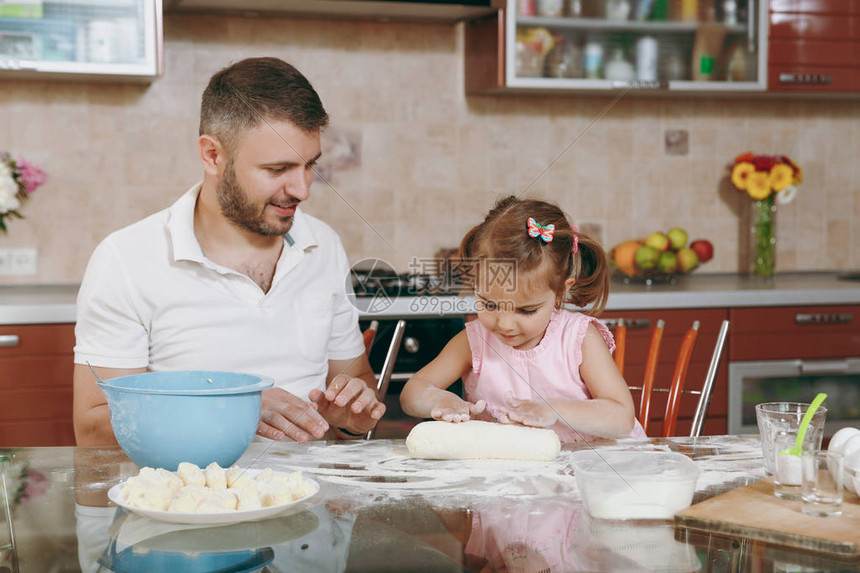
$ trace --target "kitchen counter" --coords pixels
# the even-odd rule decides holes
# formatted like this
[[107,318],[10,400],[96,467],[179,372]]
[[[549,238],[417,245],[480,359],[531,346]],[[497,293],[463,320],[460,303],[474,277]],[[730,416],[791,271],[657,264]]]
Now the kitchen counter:
[[[5,476],[10,491],[19,491],[21,475],[30,475],[27,503],[11,508],[21,571],[95,571],[97,561],[108,571],[154,570],[195,571],[225,570],[226,559],[242,559],[243,566],[230,571],[255,571],[267,563],[276,571],[452,571],[517,570],[590,571],[709,571],[719,563],[734,563],[732,570],[854,570],[858,564],[733,536],[676,528],[672,521],[604,521],[591,518],[584,509],[570,462],[573,450],[567,445],[553,462],[415,460],[409,458],[403,440],[365,440],[353,442],[254,443],[238,463],[244,467],[297,471],[321,484],[319,493],[275,517],[262,521],[216,527],[165,524],[124,511],[107,501],[107,490],[138,472],[118,448],[24,448],[1,451],[13,460]],[[595,448],[680,452],[693,458],[702,471],[697,482],[693,503],[754,482],[763,476],[758,436],[710,436],[701,438],[644,439],[594,442]],[[0,569],[5,565],[2,545],[6,528],[0,515]],[[542,564],[533,568],[513,567],[520,560]]]
[[[839,279],[836,272],[779,273],[772,281],[733,274],[710,274],[700,273],[679,277],[675,284],[626,284],[613,280],[607,310],[642,310],[688,308],[860,304],[860,282]],[[19,324],[69,323],[75,321],[75,301],[78,285],[0,286],[0,325]],[[401,297],[385,301],[378,301],[368,308],[363,301],[362,318],[409,318],[459,315],[474,312],[474,297],[428,296],[424,297]]]

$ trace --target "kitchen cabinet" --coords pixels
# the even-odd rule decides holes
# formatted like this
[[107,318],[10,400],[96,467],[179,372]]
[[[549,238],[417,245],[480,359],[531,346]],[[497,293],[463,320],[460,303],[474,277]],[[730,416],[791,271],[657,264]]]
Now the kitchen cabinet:
[[668,93],[763,92],[766,87],[767,5],[760,1],[712,0],[558,0],[508,0],[507,4],[495,17],[466,23],[466,91],[473,94],[512,91],[565,91],[609,93],[630,89],[635,92]]
[[770,0],[770,31],[768,69],[768,83],[770,91],[794,93],[845,93],[860,92],[860,2],[853,0]]
[[178,13],[237,14],[244,16],[279,16],[335,19],[421,22],[447,24],[453,24],[459,21],[484,16],[495,11],[502,0],[310,0],[165,0],[164,11]]
[[735,308],[729,311],[732,331],[729,341],[729,367],[728,371],[729,411],[728,420],[730,433],[756,433],[755,404],[776,401],[809,402],[820,392],[828,394],[824,406],[828,408],[825,430],[825,437],[832,436],[840,427],[860,427],[860,305],[803,306]]
[[81,79],[137,81],[152,81],[162,73],[162,19],[161,0],[10,0],[0,3],[0,76],[19,78]]
[[75,444],[72,420],[72,391],[74,332],[74,324],[42,324],[38,325],[12,325],[0,326],[0,401],[3,413],[0,417],[0,447],[37,446],[67,446]]
[[800,359],[818,359],[860,356],[860,305],[762,307],[730,309],[732,328],[729,350],[730,361],[749,360]]
[[[626,348],[624,377],[628,385],[641,387],[644,379],[646,360],[653,328],[659,319],[665,320],[664,331],[655,379],[654,388],[669,388],[679,348],[684,336],[695,320],[700,321],[700,329],[690,362],[685,384],[685,390],[701,390],[716,342],[722,321],[728,318],[728,309],[722,308],[703,309],[641,310],[616,310],[603,312],[600,317],[611,326],[623,317],[628,328]],[[721,435],[727,433],[727,371],[724,354],[715,382],[714,388],[702,435]],[[691,394],[682,394],[676,431],[677,435],[689,435],[699,396]],[[652,417],[649,427],[649,435],[660,436],[668,396],[668,392],[657,392],[652,395],[651,411]],[[641,398],[641,391],[631,389],[637,413]]]

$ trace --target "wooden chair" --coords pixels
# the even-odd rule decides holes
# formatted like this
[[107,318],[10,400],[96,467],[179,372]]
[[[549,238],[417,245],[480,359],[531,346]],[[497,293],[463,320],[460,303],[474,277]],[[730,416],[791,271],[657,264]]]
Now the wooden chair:
[[[724,320],[721,326],[705,379],[700,390],[688,390],[684,388],[691,357],[697,340],[700,326],[699,321],[694,321],[682,340],[675,363],[673,374],[668,387],[654,387],[659,356],[665,325],[664,320],[659,320],[652,331],[648,352],[642,386],[630,386],[631,390],[641,390],[640,405],[637,418],[647,434],[651,415],[651,401],[655,392],[668,393],[667,404],[663,420],[662,437],[675,436],[681,398],[682,394],[698,395],[699,398],[693,420],[690,437],[697,437],[701,435],[707,410],[710,404],[717,371],[725,344],[729,327],[729,321]],[[626,343],[626,327],[621,334],[621,357],[616,349],[615,363],[620,365],[619,369],[623,368],[624,354]],[[618,347],[618,325],[616,325],[616,348]],[[619,324],[623,324],[623,320],[619,320]]]
[[[405,328],[406,320],[400,319],[395,325],[391,341],[383,364],[382,369],[377,378],[377,385],[376,390],[377,398],[380,402],[384,402],[402,340]],[[372,439],[376,429],[375,427],[366,433],[366,439]],[[367,339],[364,339],[367,345],[366,349],[368,353],[372,342],[367,344]],[[373,328],[374,322],[378,326],[378,322],[372,321],[370,328]]]
[[370,349],[374,341],[377,332],[379,327],[379,322],[376,320],[372,320],[370,324],[366,330],[364,330],[362,334],[363,336],[365,348],[365,352],[369,355]]
[[616,346],[614,356],[616,366],[623,377],[624,369],[624,360],[626,352],[626,347],[627,327],[623,318],[620,318],[615,325],[614,334],[615,342]]

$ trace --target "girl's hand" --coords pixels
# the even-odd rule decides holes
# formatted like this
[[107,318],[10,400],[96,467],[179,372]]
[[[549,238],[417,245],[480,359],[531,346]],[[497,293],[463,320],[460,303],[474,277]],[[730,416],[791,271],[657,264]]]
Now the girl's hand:
[[435,420],[439,420],[449,422],[464,422],[470,420],[472,416],[476,416],[484,411],[486,405],[485,401],[481,400],[474,404],[465,401],[451,393],[449,393],[433,407],[431,411],[431,417]]
[[[549,427],[556,423],[558,419],[558,414],[543,400],[535,401],[521,400],[513,396],[512,392],[508,391],[505,396],[505,401],[509,408],[503,408],[502,412],[507,418],[510,423],[517,423],[528,426],[539,427]],[[505,422],[502,417],[499,417],[500,421]]]

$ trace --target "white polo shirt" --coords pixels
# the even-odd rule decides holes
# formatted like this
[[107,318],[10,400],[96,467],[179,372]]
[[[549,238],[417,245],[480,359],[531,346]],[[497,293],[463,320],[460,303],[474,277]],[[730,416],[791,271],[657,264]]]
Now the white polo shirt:
[[277,385],[305,399],[312,388],[324,389],[328,360],[350,360],[365,352],[358,324],[358,313],[346,297],[349,266],[340,238],[328,225],[298,209],[280,257],[269,293],[265,293],[250,277],[207,260],[193,232],[194,209],[202,182],[197,184],[167,209],[111,234],[95,249],[85,273],[77,299],[75,363],[112,368],[147,368],[152,371],[181,370],[220,370],[253,373],[272,377]]

